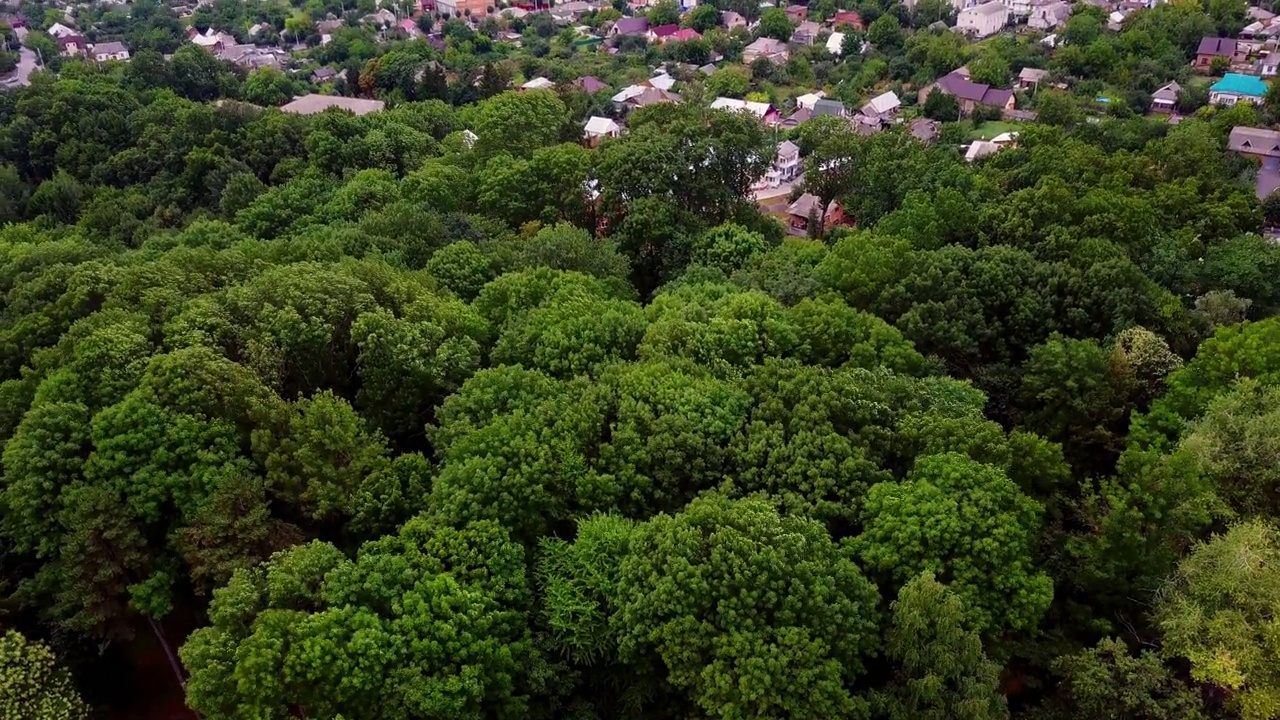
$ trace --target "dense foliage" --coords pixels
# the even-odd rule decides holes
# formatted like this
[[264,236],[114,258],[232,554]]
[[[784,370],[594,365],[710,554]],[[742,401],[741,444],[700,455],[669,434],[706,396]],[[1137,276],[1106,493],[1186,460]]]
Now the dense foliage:
[[[954,718],[1277,718],[1277,406],[1280,396],[1280,247],[1266,240],[1246,161],[1224,152],[1229,128],[1258,122],[1254,108],[1205,109],[1175,125],[1132,116],[1024,126],[1017,147],[968,165],[952,143],[921,144],[899,127],[865,138],[840,121],[814,120],[794,133],[808,166],[805,190],[841,203],[854,223],[798,238],[751,203],[751,185],[770,165],[776,139],[750,116],[710,110],[698,99],[634,111],[625,135],[588,150],[577,141],[589,103],[566,89],[500,93],[477,73],[461,85],[495,89],[464,98],[420,94],[417,59],[380,54],[368,80],[400,101],[381,113],[298,116],[215,98],[240,92],[184,49],[114,68],[46,74],[0,100],[0,549],[6,632],[0,639],[0,704],[52,720],[84,716],[74,677],[91,703],[121,702],[94,674],[149,653],[185,683],[185,702],[206,718]],[[919,64],[951,69],[944,39],[902,31],[894,14],[869,12],[871,41]],[[1153,62],[1182,51],[1179,4],[1150,12]],[[1087,42],[1087,10],[1068,26],[1087,62],[1138,30]],[[996,57],[973,71],[1000,75]]]

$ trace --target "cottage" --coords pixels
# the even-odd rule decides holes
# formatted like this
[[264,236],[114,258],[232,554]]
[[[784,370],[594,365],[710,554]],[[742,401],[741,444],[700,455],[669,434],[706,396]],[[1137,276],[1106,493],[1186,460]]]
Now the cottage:
[[1231,132],[1228,141],[1228,149],[1235,152],[1260,158],[1280,158],[1280,132],[1268,129],[1247,127],[1234,127]]
[[1022,89],[1030,89],[1037,86],[1049,77],[1049,71],[1042,69],[1028,67],[1021,70],[1018,77],[1018,86]]
[[1225,59],[1230,63],[1241,62],[1246,58],[1242,53],[1235,38],[1203,37],[1196,52],[1195,66],[1201,68],[1207,68],[1211,66],[1214,60],[1220,57]]
[[825,91],[820,90],[815,92],[802,95],[796,97],[795,101],[798,108],[811,110],[817,101],[825,97]]
[[666,40],[669,42],[686,42],[701,39],[702,35],[692,28],[680,28]]
[[680,29],[678,24],[670,24],[660,26],[652,27],[647,31],[646,36],[647,40],[653,44],[663,44],[670,38]]
[[398,27],[411,39],[421,39],[424,35],[424,34],[413,19],[405,19],[399,23]]
[[956,28],[961,31],[973,37],[982,38],[988,37],[998,32],[1008,23],[1009,15],[1009,9],[1002,3],[997,0],[961,10],[957,17]]
[[843,103],[839,101],[825,98],[814,101],[813,108],[813,116],[824,116],[845,117],[848,113]]
[[313,94],[296,97],[290,102],[280,107],[283,112],[300,115],[308,115],[320,113],[330,109],[338,109],[348,111],[358,115],[364,115],[383,110],[385,106],[384,101],[354,98],[339,96],[330,96]]
[[310,77],[312,83],[319,84],[327,83],[334,81],[338,76],[338,72],[331,68],[327,67],[322,67],[315,70]]
[[[787,208],[788,224],[788,234],[804,237],[819,236],[824,229],[845,224],[846,220],[843,210],[835,200],[831,200],[823,211],[820,197],[806,192]],[[812,223],[817,220],[816,228]]]
[[609,89],[609,86],[594,76],[584,76],[574,81],[574,85],[585,93],[593,95],[598,92]]
[[776,125],[780,119],[779,113],[771,104],[724,97],[718,97],[711,103],[710,108],[732,111],[749,113],[766,125],[771,126]]
[[91,46],[90,54],[96,62],[104,62],[112,60],[128,60],[130,56],[129,50],[122,42],[116,41],[100,43]]
[[1260,104],[1268,89],[1266,83],[1259,77],[1234,73],[1226,73],[1222,79],[1210,86],[1209,103],[1216,105],[1233,105],[1239,102],[1249,102],[1255,104]]
[[1181,86],[1176,81],[1168,83],[1152,93],[1150,111],[1154,113],[1165,114],[1172,114],[1175,110],[1179,94],[1181,90]]
[[831,20],[831,25],[834,27],[848,26],[855,31],[862,31],[866,29],[860,15],[857,11],[849,10],[838,10]]
[[621,133],[621,126],[614,120],[598,116],[592,116],[585,125],[584,132],[584,141],[588,147],[594,147],[598,145],[606,138],[618,138]]
[[682,99],[677,93],[642,84],[629,86],[620,91],[611,98],[616,112],[625,113],[636,108],[659,104],[680,102]]
[[63,35],[56,38],[56,42],[60,49],[60,55],[67,57],[72,57],[83,56],[87,54],[88,46],[86,39],[82,36],[77,34]]
[[71,35],[77,34],[75,30],[61,23],[55,22],[46,30],[47,34],[55,38],[59,38]]
[[785,8],[785,12],[789,20],[794,24],[798,24],[807,20],[808,8],[806,5],[790,5]]
[[955,96],[959,102],[961,116],[970,115],[977,106],[997,108],[1003,110],[1013,110],[1015,106],[1013,91],[993,88],[985,84],[971,82],[967,68],[962,67],[920,90],[916,99],[921,105],[926,101],[930,93],[936,89],[945,94]]
[[775,64],[780,65],[787,62],[789,55],[786,45],[780,41],[772,38],[761,37],[755,40],[744,49],[742,61],[748,65],[761,58],[767,59]]
[[818,35],[821,31],[821,27],[818,23],[810,21],[805,21],[798,24],[789,41],[794,45],[811,46],[816,42]]
[[862,107],[861,112],[864,116],[886,120],[896,116],[901,106],[901,101],[894,92],[888,91],[872,99]]
[[791,182],[800,176],[802,169],[802,164],[799,152],[799,147],[794,143],[788,140],[779,144],[773,165],[765,175],[764,182],[768,187],[777,187],[785,183]]
[[741,28],[746,29],[748,24],[745,18],[740,14],[733,11],[723,11],[720,15],[722,27],[730,31]]
[[641,17],[625,17],[617,20],[606,35],[611,38],[627,36],[645,36],[649,29],[649,23],[647,18]]
[[925,118],[918,118],[911,122],[909,128],[911,135],[924,144],[932,144],[938,140],[940,124],[936,121]]
[[1043,30],[1053,30],[1063,27],[1071,14],[1071,6],[1069,2],[1060,1],[1033,7],[1027,21],[1028,28]]

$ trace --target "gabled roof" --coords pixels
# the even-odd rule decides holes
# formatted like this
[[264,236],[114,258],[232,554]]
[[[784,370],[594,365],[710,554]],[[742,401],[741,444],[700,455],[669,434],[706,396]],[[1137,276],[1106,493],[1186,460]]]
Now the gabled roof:
[[669,37],[670,41],[685,42],[700,39],[702,36],[695,30],[691,28],[683,28],[678,30]]
[[658,38],[667,38],[676,34],[680,29],[678,24],[668,24],[650,28],[649,32]]
[[710,109],[720,109],[741,112],[748,112],[761,119],[767,116],[772,107],[769,103],[757,102],[731,98],[719,97],[710,104]]
[[1280,132],[1262,128],[1242,127],[1234,127],[1229,135],[1228,146],[1229,150],[1273,157],[1280,157]]
[[786,51],[786,44],[773,38],[760,37],[748,45],[745,49],[760,53],[771,54],[781,53]]
[[812,113],[816,116],[822,116],[826,115],[837,116],[842,116],[848,114],[842,102],[824,98],[818,100],[814,103]]
[[937,85],[944,92],[955,96],[960,99],[991,106],[1004,106],[1012,95],[1012,91],[992,88],[985,84],[973,82],[967,78],[968,73],[967,68],[961,68],[937,80]]
[[385,103],[381,101],[337,96],[329,96],[314,94],[310,94],[297,97],[279,108],[283,111],[294,114],[305,115],[318,113],[331,108],[337,108],[347,110],[358,115],[363,115],[384,109]]
[[1048,77],[1049,71],[1044,69],[1025,67],[1019,73],[1019,80],[1022,81],[1037,83]]
[[845,37],[845,33],[839,32],[834,32],[829,35],[825,44],[827,51],[833,55],[842,55],[843,51],[843,45]]
[[888,91],[870,100],[863,108],[863,112],[869,115],[880,115],[894,110],[901,106],[901,102],[897,95],[892,91]]
[[964,12],[984,16],[991,16],[1008,13],[1008,8],[1002,3],[997,0],[996,0],[962,10]]
[[607,90],[609,86],[594,76],[585,76],[578,79],[575,83],[585,92],[589,94],[593,94],[602,90]]
[[789,139],[779,144],[777,151],[777,155],[780,157],[791,157],[799,155],[799,147]]
[[523,89],[549,89],[555,86],[554,82],[544,77],[536,77],[524,83],[521,87]]
[[1232,56],[1236,53],[1237,48],[1237,44],[1236,40],[1232,38],[1210,37],[1203,37],[1197,50],[1197,55]]
[[642,84],[665,91],[670,91],[676,83],[676,79],[664,72],[650,78]]
[[1259,77],[1234,73],[1226,73],[1223,78],[1210,87],[1211,92],[1228,93],[1258,97],[1264,96],[1268,89],[1266,83]]
[[647,32],[649,28],[649,23],[647,18],[643,17],[625,17],[617,20],[614,25],[612,30],[615,34],[622,35],[641,35]]
[[605,135],[621,131],[617,122],[608,118],[597,116],[592,116],[587,122],[585,126],[585,133],[589,135]]
[[1175,81],[1173,81],[1160,88],[1153,92],[1151,97],[1153,101],[1158,100],[1169,102],[1175,102],[1182,87]]
[[116,41],[94,44],[91,51],[95,54],[111,54],[128,53],[128,48],[122,42]]

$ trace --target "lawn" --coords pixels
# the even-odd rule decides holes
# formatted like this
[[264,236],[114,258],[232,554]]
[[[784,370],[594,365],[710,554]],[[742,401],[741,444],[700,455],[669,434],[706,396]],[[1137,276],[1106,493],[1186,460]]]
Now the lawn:
[[998,121],[986,121],[968,134],[968,140],[989,140],[1005,132],[1013,132],[1019,130],[1019,124],[1010,122]]

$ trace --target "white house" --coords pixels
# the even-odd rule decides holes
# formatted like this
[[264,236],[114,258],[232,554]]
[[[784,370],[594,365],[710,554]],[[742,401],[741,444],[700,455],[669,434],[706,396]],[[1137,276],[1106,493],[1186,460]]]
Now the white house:
[[110,60],[128,60],[130,56],[129,50],[123,43],[116,41],[111,42],[99,43],[91,46],[90,55],[98,62],[104,62]]
[[764,123],[771,125],[776,124],[780,119],[778,112],[768,102],[757,102],[725,97],[717,97],[710,105],[711,110],[720,109],[736,112],[744,112],[749,113]]
[[537,77],[528,81],[521,86],[521,89],[526,90],[532,90],[551,89],[555,87],[555,83],[544,77]]
[[1041,5],[1033,8],[1027,22],[1028,26],[1033,29],[1048,30],[1055,29],[1064,25],[1071,13],[1071,5],[1067,2],[1061,0],[1044,5]]
[[764,183],[770,187],[777,187],[781,184],[795,180],[802,173],[802,163],[800,158],[798,146],[789,140],[779,144],[774,163],[765,176]]
[[843,45],[845,37],[845,33],[839,32],[833,32],[828,38],[826,42],[826,48],[829,53],[836,56],[841,56],[843,51]]
[[55,38],[59,38],[71,35],[77,34],[76,31],[61,23],[55,22],[46,30],[47,34]]
[[621,126],[614,120],[598,116],[592,116],[586,123],[584,131],[584,139],[589,146],[597,145],[606,138],[615,138],[621,135]]
[[862,107],[861,111],[863,115],[884,120],[895,117],[901,106],[901,101],[894,92],[888,91],[874,98]]
[[796,103],[798,108],[813,110],[814,107],[818,100],[825,98],[825,92],[819,89],[818,91],[801,95],[795,98]]
[[993,1],[959,11],[955,28],[975,37],[984,38],[995,34],[1005,27],[1009,19],[1009,8],[997,0]]

